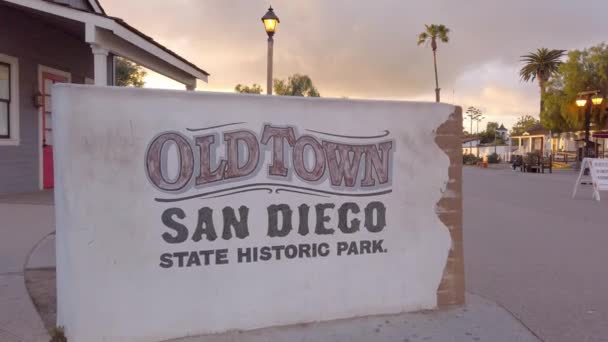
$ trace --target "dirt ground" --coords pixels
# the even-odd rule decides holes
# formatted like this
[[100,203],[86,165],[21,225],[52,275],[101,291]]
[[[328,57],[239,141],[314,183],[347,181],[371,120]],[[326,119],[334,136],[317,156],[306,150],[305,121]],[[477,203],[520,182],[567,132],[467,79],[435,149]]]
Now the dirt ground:
[[35,306],[43,320],[46,328],[49,332],[55,327],[57,311],[56,284],[56,272],[54,268],[44,268],[42,269],[34,269],[26,270],[25,273],[26,286],[29,293]]

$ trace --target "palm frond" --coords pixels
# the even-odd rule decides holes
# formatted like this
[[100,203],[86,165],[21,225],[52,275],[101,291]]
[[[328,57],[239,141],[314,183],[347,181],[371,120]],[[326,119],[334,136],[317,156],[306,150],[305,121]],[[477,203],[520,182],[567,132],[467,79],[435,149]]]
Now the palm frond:
[[444,25],[440,24],[441,25],[433,24],[425,24],[425,31],[419,34],[418,39],[418,46],[424,43],[430,39],[435,39],[445,43],[449,42],[449,36],[450,29]]
[[424,32],[423,32],[421,33],[420,33],[417,40],[417,44],[420,45],[425,43],[429,37],[428,33]]
[[565,50],[550,50],[546,48],[540,48],[535,52],[520,56],[520,60],[524,65],[520,71],[520,77],[522,81],[533,81],[537,79],[540,81],[546,82],[549,78],[552,75],[558,71],[559,67],[562,63],[561,58],[564,56]]

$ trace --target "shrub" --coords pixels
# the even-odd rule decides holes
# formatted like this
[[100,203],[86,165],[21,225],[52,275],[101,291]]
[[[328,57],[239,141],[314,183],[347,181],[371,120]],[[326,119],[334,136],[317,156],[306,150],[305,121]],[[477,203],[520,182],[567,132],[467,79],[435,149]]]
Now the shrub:
[[64,332],[64,328],[62,327],[54,327],[51,332],[51,338],[50,342],[67,342],[67,339]]
[[493,153],[489,155],[488,154],[487,161],[488,159],[488,163],[495,164],[500,162],[500,157],[497,153]]
[[463,157],[463,164],[468,165],[473,165],[477,163],[480,159],[478,158],[473,154],[464,154]]

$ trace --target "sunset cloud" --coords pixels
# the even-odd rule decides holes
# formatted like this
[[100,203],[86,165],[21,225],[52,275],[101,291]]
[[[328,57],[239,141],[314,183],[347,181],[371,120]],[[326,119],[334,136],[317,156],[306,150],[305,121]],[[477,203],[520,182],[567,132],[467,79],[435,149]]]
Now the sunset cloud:
[[[281,20],[275,39],[275,77],[284,78],[293,73],[308,73],[323,96],[433,101],[434,80],[431,49],[416,45],[416,37],[426,24],[443,23],[452,30],[449,44],[440,45],[438,52],[439,78],[443,101],[465,107],[472,105],[484,109],[489,119],[511,125],[520,114],[538,114],[538,86],[520,82],[518,76],[519,56],[540,47],[568,49],[580,48],[601,42],[608,27],[604,15],[608,9],[608,2],[597,0],[587,1],[584,12],[574,1],[536,0],[491,1],[473,0],[464,2],[444,0],[411,1],[389,0],[366,1],[350,0],[275,0],[272,4]],[[268,1],[246,0],[101,0],[109,15],[119,16],[211,73],[208,84],[199,84],[199,90],[231,91],[237,83],[257,83],[265,85],[266,65],[266,37],[260,18],[268,7]],[[171,87],[171,83],[158,76],[150,75],[147,86]]]

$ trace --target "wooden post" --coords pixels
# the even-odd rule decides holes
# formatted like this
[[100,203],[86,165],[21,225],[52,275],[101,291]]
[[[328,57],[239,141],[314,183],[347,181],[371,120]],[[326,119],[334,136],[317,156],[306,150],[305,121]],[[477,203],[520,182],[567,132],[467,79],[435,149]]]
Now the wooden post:
[[544,142],[545,138],[544,137],[540,137],[541,139],[540,149],[540,153],[541,159],[544,154]]
[[94,79],[95,85],[102,86],[108,86],[108,57],[109,51],[101,46],[95,44],[91,44],[92,52],[94,56],[93,60],[94,62]]

